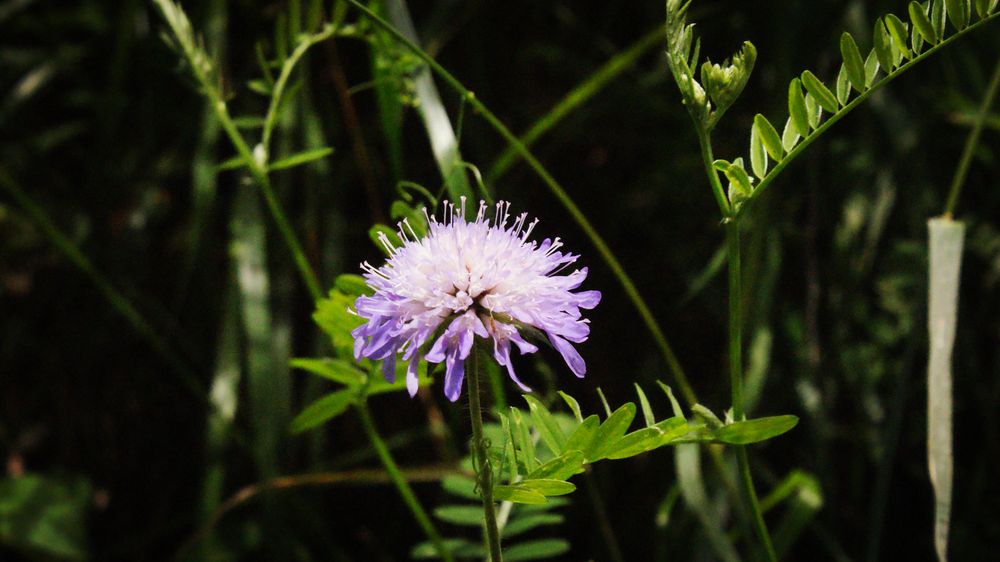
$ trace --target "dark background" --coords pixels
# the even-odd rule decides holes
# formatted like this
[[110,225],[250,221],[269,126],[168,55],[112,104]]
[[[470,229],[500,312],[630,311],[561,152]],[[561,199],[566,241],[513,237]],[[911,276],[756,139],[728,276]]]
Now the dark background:
[[[247,444],[231,438],[211,454],[206,397],[225,337],[224,313],[240,300],[231,258],[232,221],[265,227],[274,338],[287,338],[286,357],[328,353],[310,317],[313,306],[269,217],[235,205],[244,184],[236,171],[198,177],[195,162],[221,162],[234,154],[225,136],[214,137],[204,102],[176,55],[158,36],[165,25],[151,6],[141,1],[0,1],[0,170],[41,208],[104,277],[131,301],[193,374],[189,382],[118,314],[89,276],[55,247],[24,206],[0,191],[0,447],[8,478],[34,474],[78,499],[65,539],[96,561],[172,559],[206,519],[204,483],[213,466],[223,468],[222,499],[262,478],[253,456],[254,414],[246,405],[245,372],[235,424]],[[926,219],[940,213],[969,127],[963,119],[978,107],[1000,48],[1000,29],[993,23],[932,57],[877,94],[807,151],[753,208],[744,233],[748,353],[765,374],[753,415],[796,414],[802,423],[785,436],[751,450],[762,494],[795,468],[816,476],[825,504],[796,537],[789,559],[932,559],[932,495],[926,468]],[[697,284],[724,238],[690,125],[658,45],[540,139],[534,151],[604,236],[655,312],[702,402],[718,412],[727,408],[724,275]],[[410,4],[423,44],[514,131],[524,131],[600,65],[664,22],[663,2],[496,2],[435,0]],[[394,181],[405,178],[436,189],[440,182],[423,127],[411,108],[403,120],[402,170],[395,171],[371,87],[352,94],[376,192],[368,192],[333,75],[341,71],[352,87],[372,80],[369,44],[339,38],[335,49],[315,47],[302,65],[303,84],[276,135],[285,153],[305,147],[307,126],[337,151],[322,163],[275,174],[276,188],[326,286],[364,260],[381,259],[366,232],[395,196]],[[1000,547],[997,411],[1000,397],[1000,163],[1000,117],[995,111],[976,152],[957,214],[968,226],[955,365],[956,474],[951,554],[955,560],[990,560]],[[847,29],[866,47],[875,16],[906,12],[903,1],[762,1],[696,1],[691,11],[707,57],[719,62],[747,39],[758,48],[758,64],[745,93],[714,134],[716,157],[745,156],[754,113],[784,124],[787,82],[807,67],[830,83],[839,64],[838,37]],[[391,486],[357,483],[325,487],[299,486],[231,510],[218,521],[211,548],[187,550],[181,557],[311,560],[402,560],[422,536]],[[670,408],[651,382],[671,378],[639,317],[587,239],[531,170],[519,163],[490,188],[542,220],[538,236],[560,235],[592,270],[586,286],[602,290],[605,299],[592,315],[593,336],[582,348],[590,374],[577,381],[551,352],[540,353],[558,386],[596,412],[598,384],[614,405],[634,399],[633,382],[643,382],[661,413]],[[627,560],[708,558],[696,519],[678,501],[664,530],[653,518],[675,483],[672,453],[663,451],[597,466],[594,476]],[[182,3],[211,48],[224,44],[223,75],[234,115],[263,115],[266,101],[245,86],[259,75],[253,46],[273,54],[274,27],[290,10],[287,2],[225,2],[225,33],[206,32],[208,15],[222,3]],[[377,468],[357,420],[348,413],[319,432],[294,436],[282,429],[278,474]],[[439,463],[426,429],[425,403],[395,393],[371,400],[376,419],[404,467]],[[574,543],[567,560],[608,559],[582,488],[560,526],[543,531]],[[465,159],[486,171],[505,145],[483,120],[466,111],[461,143]],[[443,410],[455,445],[467,434],[467,411],[448,404],[436,387],[430,397]],[[278,369],[292,384],[290,412],[298,412],[317,388],[303,373]],[[50,556],[2,529],[0,559]],[[415,484],[426,507],[449,501],[436,484]],[[526,358],[517,363],[525,381],[545,381],[540,363]],[[240,331],[236,356],[244,370],[253,340]],[[460,98],[438,82],[454,123]]]

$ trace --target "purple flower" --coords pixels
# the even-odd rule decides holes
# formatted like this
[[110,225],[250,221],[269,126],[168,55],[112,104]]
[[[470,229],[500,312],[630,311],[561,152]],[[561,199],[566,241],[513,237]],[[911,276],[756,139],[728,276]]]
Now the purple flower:
[[444,328],[423,356],[429,363],[446,363],[445,394],[453,402],[459,397],[464,376],[464,361],[470,355],[475,337],[492,340],[493,353],[498,364],[506,368],[512,380],[525,391],[531,390],[516,377],[511,356],[511,343],[524,355],[539,349],[524,339],[518,328],[531,327],[543,332],[577,377],[586,374],[586,364],[572,343],[583,343],[589,335],[589,320],[582,318],[581,309],[593,309],[602,297],[598,291],[574,292],[588,276],[586,267],[562,274],[579,256],[560,252],[561,241],[546,239],[539,243],[527,240],[538,219],[528,224],[526,212],[511,220],[509,203],[497,202],[492,218],[487,218],[487,204],[481,201],[475,222],[465,221],[465,197],[458,208],[446,201],[443,223],[428,215],[429,233],[420,239],[405,220],[398,225],[402,245],[394,248],[383,233],[381,241],[391,256],[379,269],[364,262],[365,278],[375,295],[358,297],[355,306],[357,314],[368,321],[353,331],[355,357],[383,360],[383,375],[393,382],[397,356],[408,362],[406,385],[412,397],[417,391],[417,370],[423,346]]

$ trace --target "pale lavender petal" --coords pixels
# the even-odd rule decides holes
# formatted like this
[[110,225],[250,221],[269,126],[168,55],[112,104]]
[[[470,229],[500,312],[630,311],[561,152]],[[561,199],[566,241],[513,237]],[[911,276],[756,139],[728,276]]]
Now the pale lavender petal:
[[582,357],[576,349],[568,342],[564,339],[556,335],[548,334],[549,340],[560,353],[573,373],[578,377],[583,377],[586,373],[586,365]]
[[445,394],[448,399],[453,402],[457,401],[460,395],[464,376],[464,362],[457,358],[457,350],[448,354],[446,359]]
[[390,354],[383,360],[382,370],[383,376],[388,383],[394,383],[396,379],[395,371],[396,359],[395,350]]

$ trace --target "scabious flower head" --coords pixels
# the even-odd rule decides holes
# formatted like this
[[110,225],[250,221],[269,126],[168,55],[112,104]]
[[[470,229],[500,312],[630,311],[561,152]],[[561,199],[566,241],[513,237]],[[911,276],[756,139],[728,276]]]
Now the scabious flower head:
[[[480,203],[475,221],[465,220],[465,197],[459,207],[446,202],[442,222],[428,215],[428,235],[420,239],[405,220],[398,225],[402,245],[395,248],[384,234],[379,238],[391,256],[381,268],[362,263],[365,279],[375,295],[358,297],[355,306],[357,314],[368,321],[353,331],[355,357],[383,360],[383,376],[394,381],[397,355],[408,362],[406,381],[411,397],[417,390],[417,368],[422,357],[430,363],[446,363],[445,394],[453,402],[459,397],[464,376],[464,360],[470,355],[475,337],[492,340],[493,354],[498,364],[506,368],[512,380],[525,391],[531,390],[517,378],[511,358],[512,343],[524,355],[539,349],[523,337],[520,330],[530,327],[544,333],[578,378],[586,373],[586,363],[572,344],[585,342],[589,334],[589,320],[582,318],[581,309],[593,309],[602,297],[598,291],[574,292],[588,275],[586,267],[563,273],[579,256],[559,251],[562,245],[559,239],[546,239],[539,243],[527,240],[538,221],[527,222],[527,213],[511,218],[509,202],[498,202],[492,214],[484,201]],[[426,354],[420,349],[436,335]]]

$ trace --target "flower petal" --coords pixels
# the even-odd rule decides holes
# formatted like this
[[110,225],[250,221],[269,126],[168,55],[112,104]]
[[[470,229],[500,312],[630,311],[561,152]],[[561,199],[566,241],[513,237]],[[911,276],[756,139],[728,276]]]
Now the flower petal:
[[457,401],[460,395],[464,376],[464,361],[457,358],[458,350],[456,349],[448,354],[446,359],[445,394],[448,399],[453,402]]
[[566,340],[556,335],[549,333],[548,336],[550,341],[556,349],[562,356],[573,373],[578,377],[582,378],[586,373],[586,364],[579,352]]

